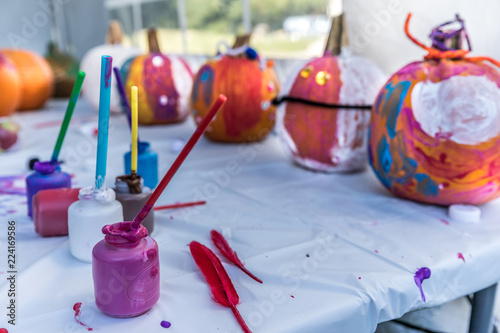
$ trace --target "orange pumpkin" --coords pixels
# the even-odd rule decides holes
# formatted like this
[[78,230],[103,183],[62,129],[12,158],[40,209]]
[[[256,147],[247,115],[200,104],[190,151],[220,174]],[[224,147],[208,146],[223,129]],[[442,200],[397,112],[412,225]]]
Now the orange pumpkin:
[[30,51],[25,50],[3,49],[0,52],[8,58],[13,63],[17,70],[20,77],[21,89],[21,99],[17,110],[29,110],[41,108],[45,102],[49,99],[52,94],[54,80],[51,68],[45,59],[39,55]]
[[21,85],[19,76],[17,71],[13,63],[7,59],[4,55],[0,54],[0,91],[3,91],[0,95],[0,117],[7,116],[11,115],[15,110],[18,106],[20,101],[21,95]]
[[265,64],[265,68],[261,68],[261,61],[252,58],[225,55],[218,59],[209,61],[202,66],[195,77],[191,98],[191,111],[196,123],[200,123],[219,94],[227,95],[227,101],[205,132],[206,137],[215,141],[230,142],[251,142],[263,139],[274,128],[276,107],[270,103],[278,94],[280,87],[271,61]]

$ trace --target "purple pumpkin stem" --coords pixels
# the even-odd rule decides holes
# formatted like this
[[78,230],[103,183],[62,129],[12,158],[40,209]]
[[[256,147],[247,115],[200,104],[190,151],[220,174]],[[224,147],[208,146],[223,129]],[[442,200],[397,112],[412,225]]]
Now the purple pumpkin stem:
[[[463,39],[465,39],[467,43],[469,51],[471,51],[471,46],[469,38],[465,28],[465,23],[457,13],[455,20],[446,22],[438,26],[432,30],[429,36],[432,41],[432,47],[439,50],[443,51],[454,50],[460,49],[462,44]],[[460,28],[455,30],[446,29],[442,29],[442,28],[455,23],[459,23]]]
[[423,291],[422,284],[424,280],[430,278],[431,274],[431,270],[430,269],[426,267],[421,267],[423,268],[418,269],[414,276],[414,280],[421,293],[422,300],[426,303],[426,299]]

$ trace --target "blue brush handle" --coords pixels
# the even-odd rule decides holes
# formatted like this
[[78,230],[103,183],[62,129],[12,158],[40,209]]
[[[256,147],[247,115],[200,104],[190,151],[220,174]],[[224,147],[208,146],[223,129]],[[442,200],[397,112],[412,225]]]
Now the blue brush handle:
[[98,136],[97,148],[96,177],[95,188],[100,189],[103,185],[105,180],[107,159],[108,133],[109,126],[110,104],[112,69],[112,57],[105,55],[101,57],[101,73],[100,88],[99,111]]

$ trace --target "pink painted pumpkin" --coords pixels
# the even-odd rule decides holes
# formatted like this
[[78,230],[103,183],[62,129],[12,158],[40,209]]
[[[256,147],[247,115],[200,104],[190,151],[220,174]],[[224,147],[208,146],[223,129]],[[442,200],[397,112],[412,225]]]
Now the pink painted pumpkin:
[[[336,51],[329,49],[330,43],[322,57],[312,59],[303,64],[291,75],[283,92],[289,101],[278,107],[278,131],[283,142],[285,149],[298,165],[317,171],[330,172],[340,172],[355,171],[365,168],[367,164],[367,137],[366,133],[370,117],[370,110],[350,109],[335,107],[330,105],[367,106],[372,104],[385,78],[379,68],[370,60],[353,54],[345,47],[340,55],[332,55],[340,51],[340,41],[337,41]],[[334,33],[335,24],[342,24],[342,16],[338,20],[334,21],[331,34]]]

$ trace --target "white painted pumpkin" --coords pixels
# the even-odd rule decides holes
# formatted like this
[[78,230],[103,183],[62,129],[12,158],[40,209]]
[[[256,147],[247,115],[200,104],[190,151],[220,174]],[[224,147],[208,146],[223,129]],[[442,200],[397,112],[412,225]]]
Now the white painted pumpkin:
[[[99,107],[100,79],[101,55],[110,55],[113,59],[113,67],[121,68],[125,61],[142,53],[139,48],[131,47],[126,47],[121,44],[122,36],[122,29],[119,21],[112,21],[110,24],[107,38],[109,44],[100,45],[93,48],[86,52],[81,62],[80,69],[86,73],[86,76],[82,88],[82,95],[93,107],[97,111]],[[122,112],[119,92],[116,83],[116,79],[112,78],[112,85],[110,107],[110,112],[114,113],[118,113]]]

